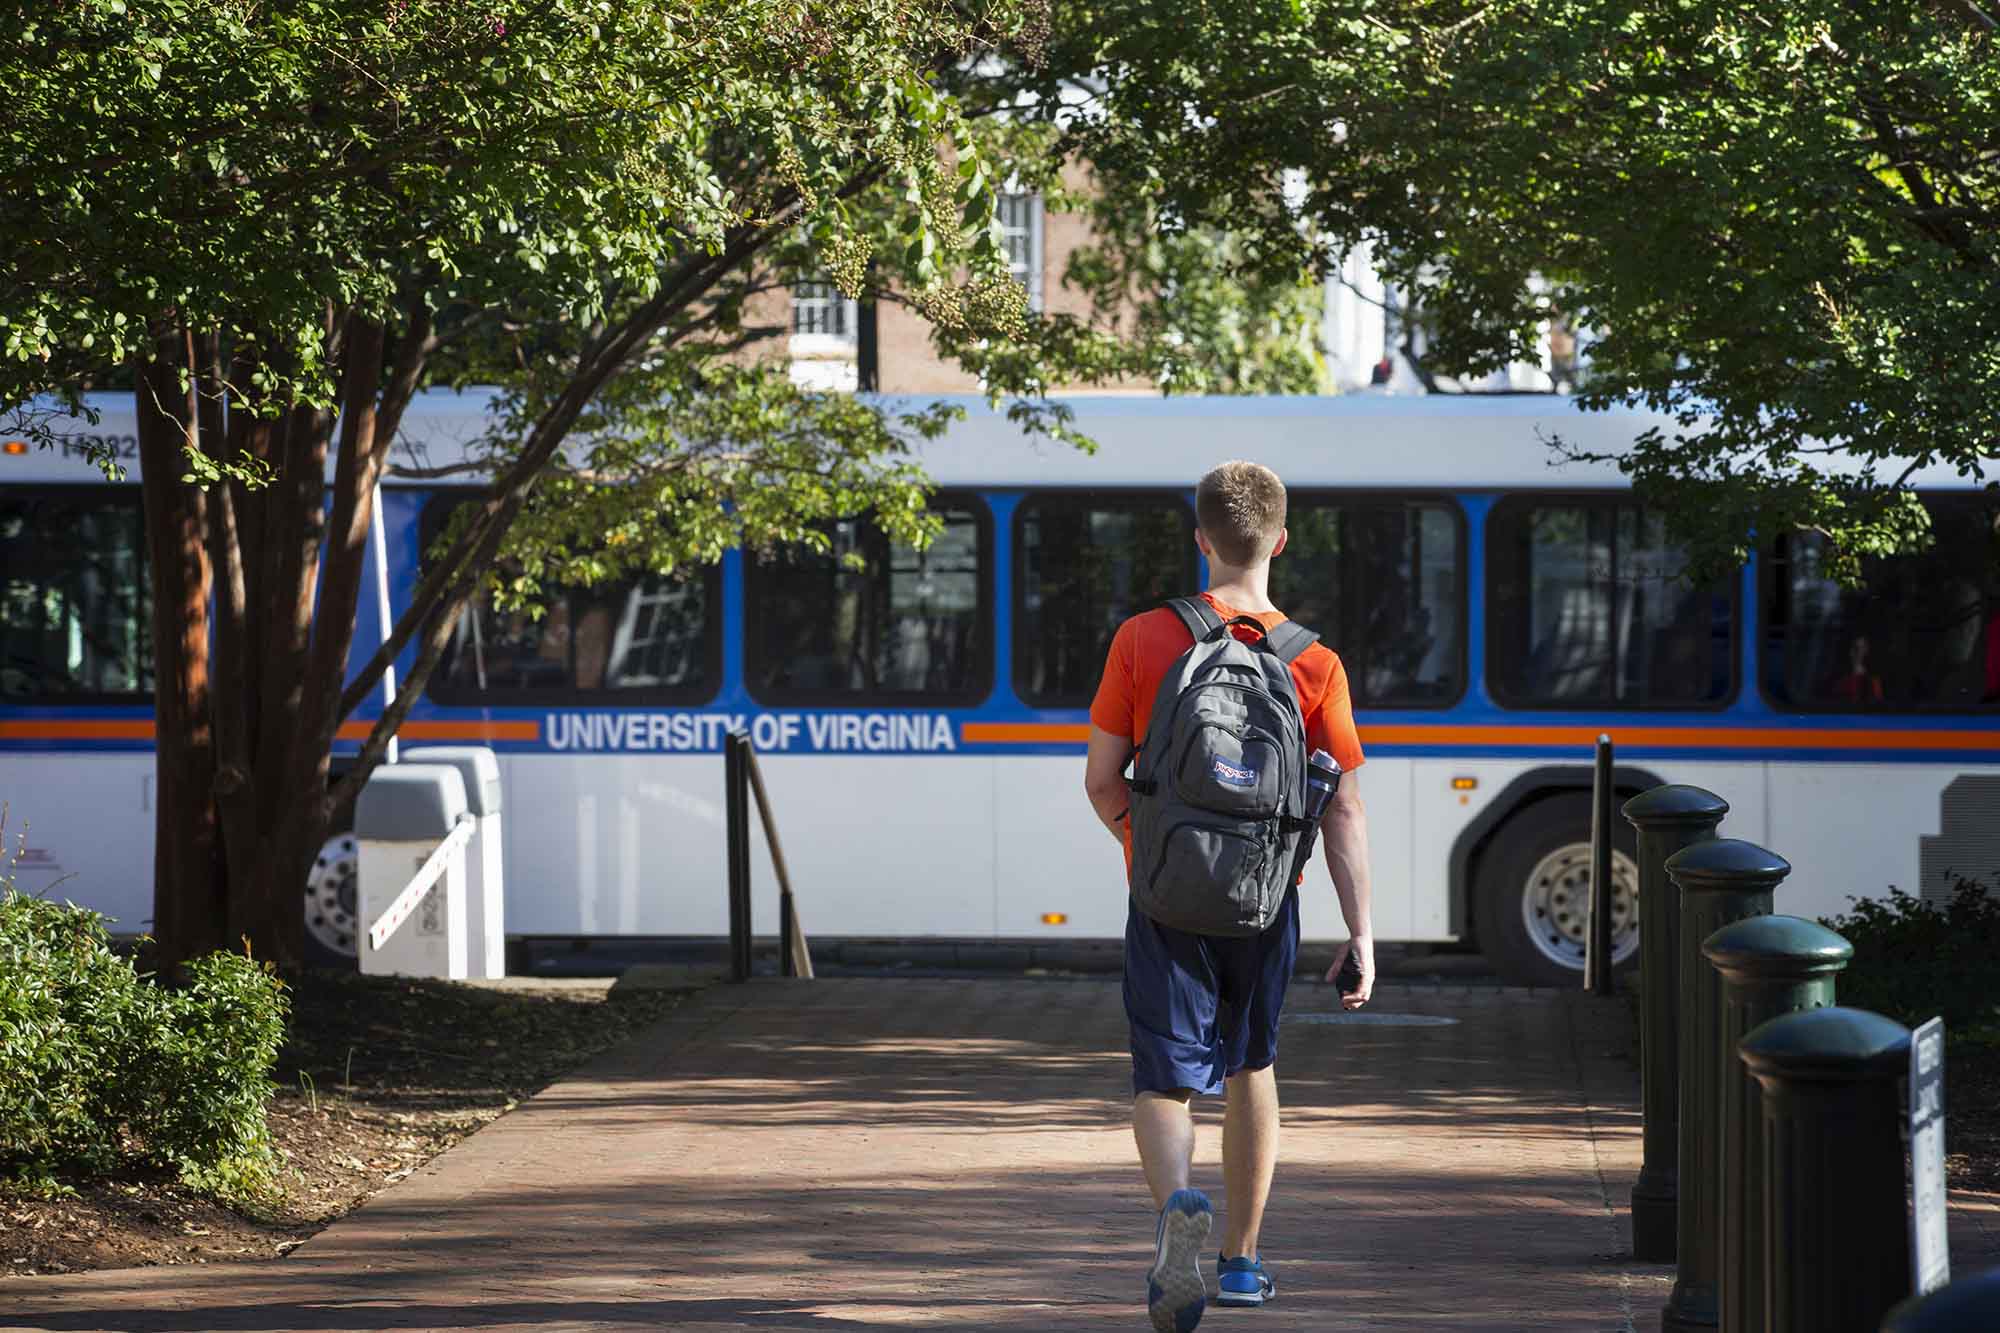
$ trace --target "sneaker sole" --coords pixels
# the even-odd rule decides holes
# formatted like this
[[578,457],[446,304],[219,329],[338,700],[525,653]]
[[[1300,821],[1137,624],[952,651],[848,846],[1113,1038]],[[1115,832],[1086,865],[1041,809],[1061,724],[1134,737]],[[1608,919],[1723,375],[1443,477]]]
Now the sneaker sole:
[[1149,1276],[1148,1311],[1155,1333],[1190,1333],[1200,1322],[1208,1296],[1199,1264],[1214,1217],[1206,1198],[1195,1190],[1179,1191],[1167,1201],[1156,1247],[1156,1261]]
[[1259,1307],[1268,1299],[1261,1295],[1223,1292],[1216,1297],[1216,1303],[1221,1306],[1232,1307]]

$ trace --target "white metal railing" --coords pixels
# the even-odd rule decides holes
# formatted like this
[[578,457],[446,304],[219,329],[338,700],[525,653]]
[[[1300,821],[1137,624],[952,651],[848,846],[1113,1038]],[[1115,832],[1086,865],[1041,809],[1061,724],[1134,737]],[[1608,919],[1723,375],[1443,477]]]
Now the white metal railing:
[[408,918],[446,872],[454,856],[460,855],[476,829],[476,821],[471,814],[460,814],[449,834],[442,839],[405,887],[369,928],[368,937],[371,947],[379,951],[387,940]]

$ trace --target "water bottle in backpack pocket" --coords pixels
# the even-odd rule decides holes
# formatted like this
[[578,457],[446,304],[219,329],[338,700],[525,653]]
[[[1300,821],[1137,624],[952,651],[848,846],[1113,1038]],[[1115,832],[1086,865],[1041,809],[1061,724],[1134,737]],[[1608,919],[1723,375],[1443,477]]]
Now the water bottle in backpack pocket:
[[[1300,849],[1310,827],[1303,720],[1289,664],[1318,636],[1288,621],[1268,630],[1247,616],[1225,623],[1204,600],[1176,599],[1169,603],[1195,640],[1163,677],[1130,783],[1132,832],[1131,894],[1139,909],[1163,925],[1199,934],[1234,936],[1257,934],[1270,925],[1296,877]],[[1255,643],[1231,635],[1230,624],[1249,624],[1260,632]]]

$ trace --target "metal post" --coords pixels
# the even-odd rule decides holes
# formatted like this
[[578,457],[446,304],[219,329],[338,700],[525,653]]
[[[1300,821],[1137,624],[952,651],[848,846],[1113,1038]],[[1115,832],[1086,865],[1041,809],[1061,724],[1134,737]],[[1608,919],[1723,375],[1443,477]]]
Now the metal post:
[[1872,1333],[1892,1307],[1912,1291],[1899,1080],[1907,1071],[1911,1035],[1901,1024],[1865,1010],[1830,1007],[1779,1017],[1753,1030],[1741,1044],[1741,1057],[1761,1089],[1767,1265],[1764,1333]]
[[791,946],[794,906],[790,890],[780,890],[780,937],[780,977],[792,978],[797,975]]
[[1922,1298],[1912,1298],[1895,1307],[1881,1327],[1881,1333],[1989,1333],[2000,1326],[2000,1266],[1971,1277],[1959,1280]]
[[1643,1164],[1631,1196],[1634,1258],[1648,1262],[1673,1262],[1677,1243],[1678,1089],[1678,895],[1664,868],[1669,855],[1710,838],[1730,807],[1721,797],[1698,787],[1672,784],[1656,787],[1624,803],[1623,814],[1636,827],[1640,926],[1641,1038],[1643,1062]]
[[1746,1033],[1774,1018],[1834,1004],[1836,974],[1848,964],[1853,952],[1850,942],[1817,923],[1786,915],[1750,917],[1719,929],[1702,944],[1702,952],[1722,976],[1724,988],[1721,1058],[1722,1136],[1718,1298],[1722,1333],[1762,1333],[1766,1292],[1761,1094],[1736,1053]]
[[1610,736],[1601,734],[1597,740],[1593,791],[1592,852],[1586,955],[1586,990],[1593,995],[1608,996],[1615,994],[1613,953],[1612,906],[1613,745]]
[[1789,862],[1760,846],[1738,839],[1717,839],[1684,849],[1669,859],[1665,867],[1680,891],[1679,1181],[1677,1280],[1663,1313],[1662,1331],[1716,1328],[1721,1215],[1722,999],[1721,979],[1700,954],[1702,942],[1726,924],[1771,912],[1774,887],[1790,870]]
[[751,970],[751,942],[748,795],[743,748],[747,738],[731,733],[724,741],[726,802],[726,827],[731,979],[736,982],[747,981]]

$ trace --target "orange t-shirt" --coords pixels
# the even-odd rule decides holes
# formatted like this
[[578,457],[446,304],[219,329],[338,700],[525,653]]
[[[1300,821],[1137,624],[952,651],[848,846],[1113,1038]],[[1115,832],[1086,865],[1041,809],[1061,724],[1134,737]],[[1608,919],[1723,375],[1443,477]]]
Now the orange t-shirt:
[[[1171,665],[1187,650],[1192,639],[1172,608],[1162,607],[1127,619],[1115,633],[1089,718],[1100,730],[1131,739],[1135,746],[1144,742],[1160,683]],[[1344,772],[1362,766],[1364,757],[1353,719],[1348,680],[1337,654],[1318,642],[1303,651],[1290,665],[1305,725],[1307,753],[1323,748],[1333,755]],[[1223,620],[1247,614],[1268,628],[1285,621],[1283,612],[1240,612],[1206,592],[1201,595]],[[1251,631],[1239,626],[1231,631],[1247,640]],[[1130,828],[1126,830],[1128,860]]]

